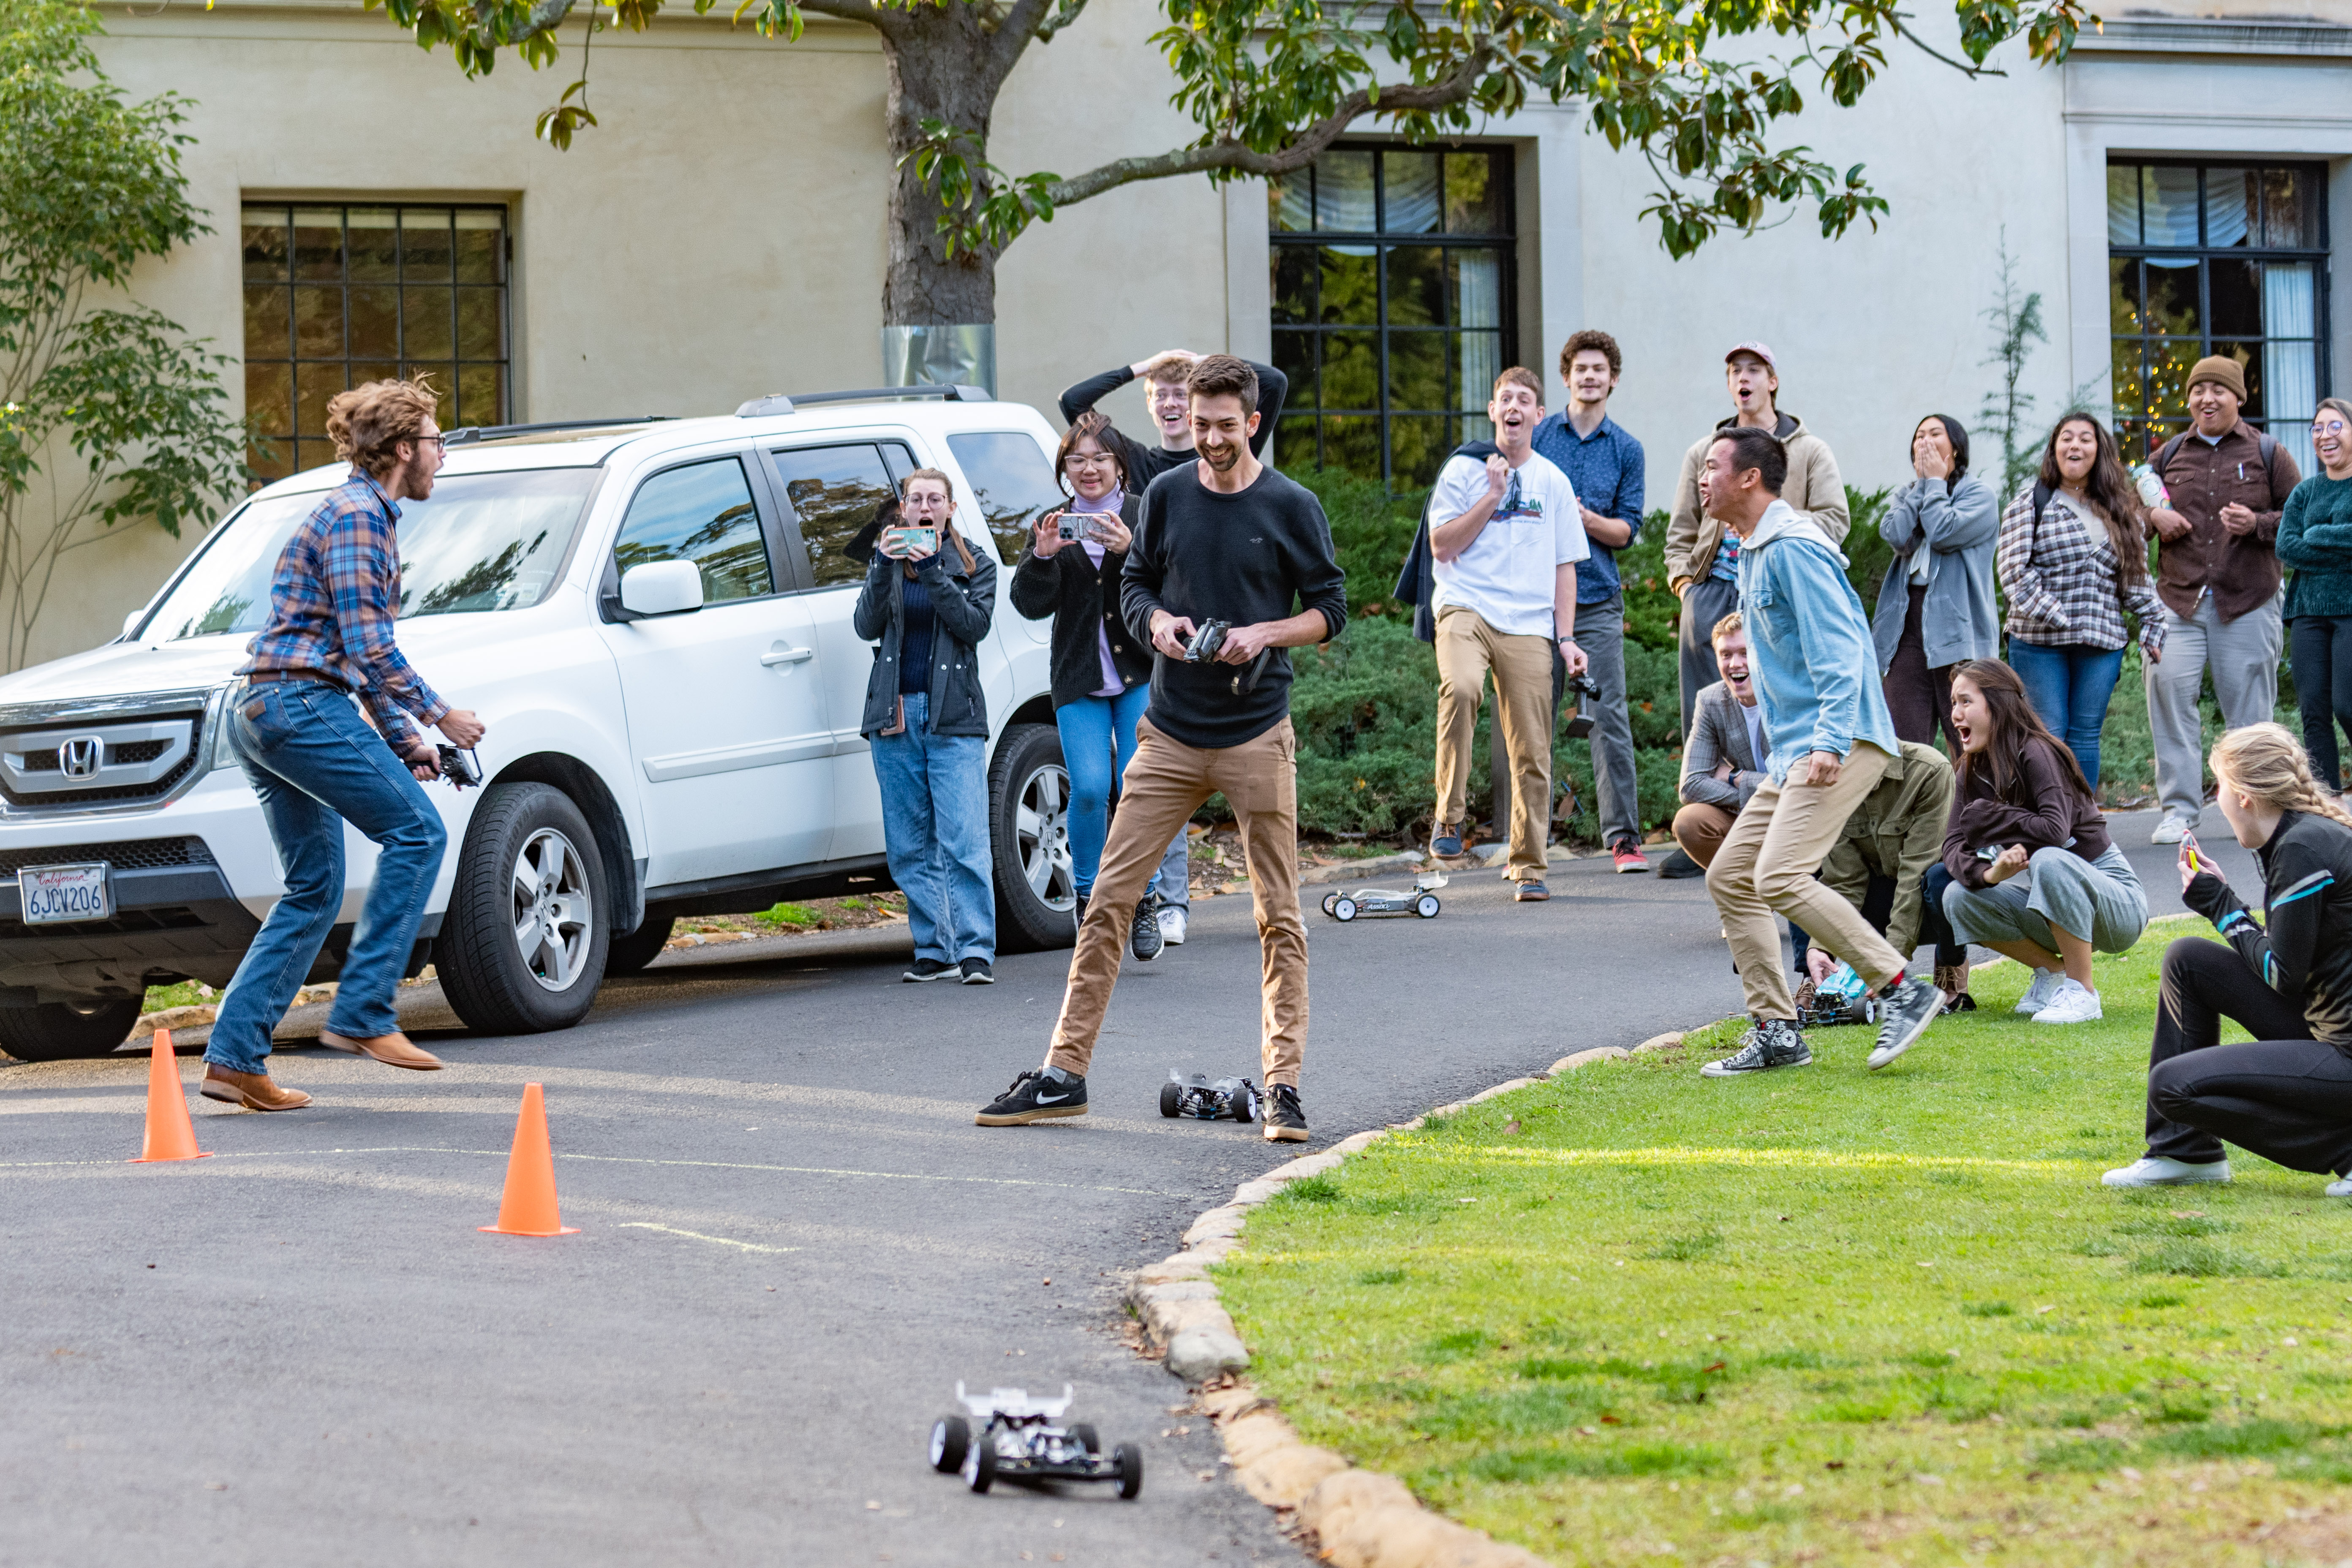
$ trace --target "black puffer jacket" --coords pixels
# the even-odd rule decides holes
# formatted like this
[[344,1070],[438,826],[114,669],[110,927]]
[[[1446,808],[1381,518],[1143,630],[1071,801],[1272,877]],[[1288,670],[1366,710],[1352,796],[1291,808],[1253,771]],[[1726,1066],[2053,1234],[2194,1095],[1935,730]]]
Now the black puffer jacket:
[[2352,829],[2321,815],[2288,812],[2266,844],[2253,851],[2264,879],[2265,924],[2256,924],[2234,889],[2210,872],[2191,879],[2182,901],[2212,922],[2266,984],[2302,1009],[2315,1037],[2352,1057]]
[[[1097,628],[1108,637],[1114,666],[1127,686],[1150,679],[1152,655],[1118,618],[1117,588],[1127,552],[1107,551],[1098,569],[1082,544],[1066,542],[1048,559],[1035,555],[1034,535],[1012,577],[1009,598],[1015,610],[1028,620],[1054,617],[1051,639],[1051,697],[1056,708],[1096,693],[1103,685]],[[1140,498],[1129,492],[1122,498],[1120,518],[1131,532],[1139,516]],[[1105,584],[1114,588],[1106,603]]]
[[[933,610],[932,668],[929,681],[929,732],[941,736],[986,736],[989,731],[985,698],[975,650],[992,623],[997,570],[988,542],[971,548],[974,563],[968,572],[951,542],[917,567]],[[904,628],[902,563],[876,552],[869,561],[866,580],[852,616],[855,635],[877,643],[859,731],[869,739],[892,726],[899,690],[898,662]]]

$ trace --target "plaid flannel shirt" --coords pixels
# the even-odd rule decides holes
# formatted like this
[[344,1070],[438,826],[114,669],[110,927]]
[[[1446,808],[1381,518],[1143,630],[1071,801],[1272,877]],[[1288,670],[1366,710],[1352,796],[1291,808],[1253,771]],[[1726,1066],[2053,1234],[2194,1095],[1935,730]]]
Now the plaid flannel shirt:
[[2107,649],[2123,647],[2128,639],[2124,613],[2136,616],[2143,651],[2160,654],[2166,637],[2162,605],[2148,577],[2127,588],[2118,585],[2118,561],[2105,525],[2095,516],[2079,516],[2062,496],[2053,493],[2046,502],[2038,530],[2033,519],[2032,490],[2029,486],[2010,504],[2001,520],[1996,551],[1996,573],[2010,606],[2004,627],[2012,639],[2043,646],[2077,645]]
[[358,692],[387,742],[404,758],[420,738],[407,714],[428,725],[437,722],[450,708],[415,671],[396,647],[394,631],[401,595],[395,531],[400,510],[356,467],[348,479],[326,496],[289,542],[273,575],[270,624],[247,645],[251,658],[238,674],[304,669],[327,675]]

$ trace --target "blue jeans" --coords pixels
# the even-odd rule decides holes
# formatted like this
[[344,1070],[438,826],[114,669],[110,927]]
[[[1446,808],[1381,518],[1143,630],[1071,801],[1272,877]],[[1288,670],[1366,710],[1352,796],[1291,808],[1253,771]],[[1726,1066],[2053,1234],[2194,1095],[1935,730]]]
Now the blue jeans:
[[904,696],[904,733],[871,737],[873,761],[881,795],[887,861],[893,879],[906,896],[916,956],[952,964],[971,957],[993,963],[995,927],[985,742],[982,737],[945,737],[929,732],[928,693]]
[[[1137,743],[1137,721],[1149,704],[1149,684],[1139,684],[1113,698],[1088,696],[1058,707],[1055,713],[1071,791],[1067,818],[1075,888],[1084,895],[1091,892],[1107,837],[1108,805],[1116,780],[1122,779]],[[1185,826],[1181,824],[1148,890],[1164,905],[1189,909],[1189,850]]]
[[343,1036],[366,1039],[397,1031],[394,994],[415,944],[417,928],[446,844],[446,826],[418,782],[341,690],[315,681],[283,681],[238,687],[226,707],[229,741],[257,795],[282,868],[286,891],[268,915],[226,990],[206,1048],[205,1061],[235,1072],[266,1074],[271,1037],[315,962],[343,903],[345,821],[380,847],[374,877],[341,973],[327,1028]]
[[2095,789],[2099,779],[2101,733],[2109,701],[2118,679],[2124,656],[2123,648],[2104,649],[2080,645],[2038,646],[2011,638],[2008,662],[2018,676],[2035,711],[2054,734],[2072,750],[2088,783]]

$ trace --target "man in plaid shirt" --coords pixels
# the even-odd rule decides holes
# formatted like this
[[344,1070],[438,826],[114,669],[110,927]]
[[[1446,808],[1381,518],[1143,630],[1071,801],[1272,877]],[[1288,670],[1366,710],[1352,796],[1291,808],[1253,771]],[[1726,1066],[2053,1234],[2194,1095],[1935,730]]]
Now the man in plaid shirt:
[[[274,575],[271,622],[256,639],[226,710],[230,742],[259,798],[283,870],[286,891],[266,919],[226,991],[206,1049],[205,1097],[258,1110],[299,1110],[310,1097],[277,1085],[267,1071],[271,1036],[317,959],[343,900],[345,820],[380,847],[373,882],[346,957],[322,1044],[397,1067],[429,1071],[442,1065],[398,1029],[394,1001],[447,837],[439,815],[420,786],[439,774],[438,752],[410,720],[436,727],[457,746],[474,746],[485,731],[472,711],[452,709],[410,667],[394,640],[399,605],[398,501],[428,498],[444,455],[431,389],[421,382],[367,383],[330,401],[327,429],[352,473],[325,498],[288,543]],[[352,703],[354,694],[367,705],[373,728]]]

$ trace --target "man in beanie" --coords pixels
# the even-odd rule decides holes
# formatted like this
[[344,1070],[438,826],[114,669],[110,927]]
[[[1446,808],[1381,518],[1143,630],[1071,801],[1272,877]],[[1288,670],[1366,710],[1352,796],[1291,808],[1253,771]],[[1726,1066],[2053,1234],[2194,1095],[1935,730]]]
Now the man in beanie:
[[2160,447],[2151,465],[2170,495],[2148,513],[2158,539],[2158,592],[2166,610],[2165,658],[2145,668],[2161,819],[2151,838],[2157,844],[2177,843],[2198,825],[2204,798],[2200,692],[2209,665],[2225,725],[2232,730],[2273,717],[2282,647],[2281,573],[2273,547],[2282,509],[2301,477],[2292,457],[2239,418],[2247,390],[2240,361],[2217,354],[2198,361],[2191,372],[2187,398],[2195,424]]

